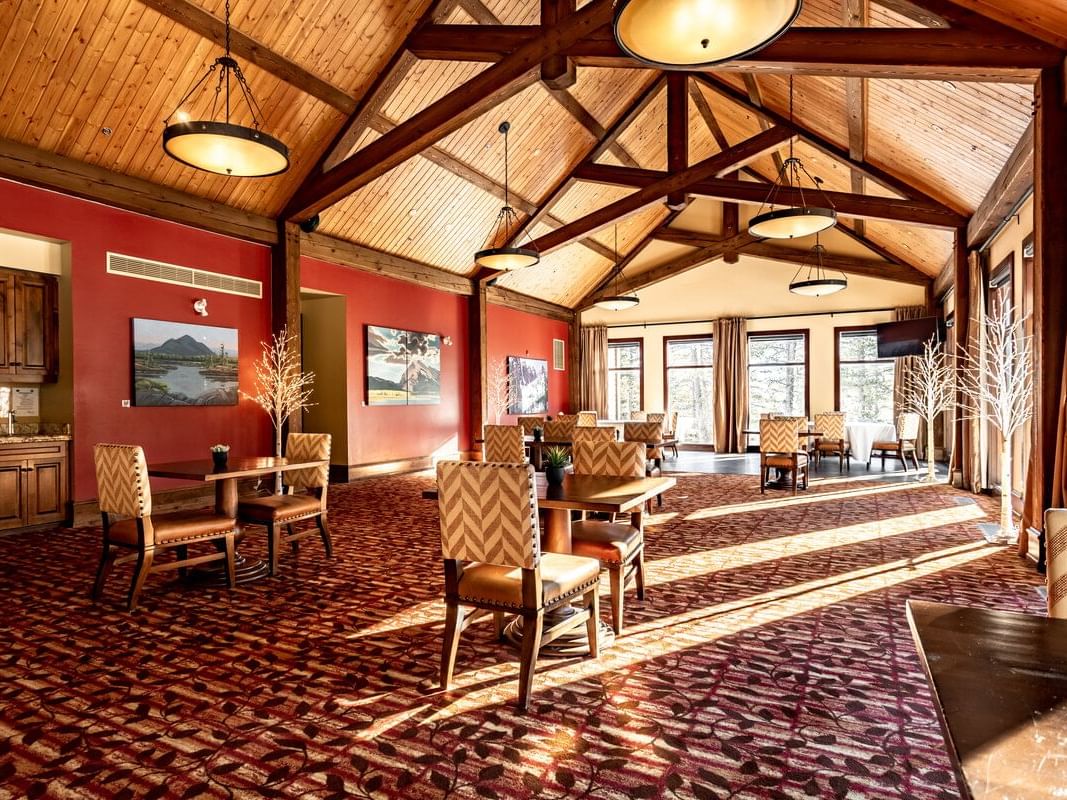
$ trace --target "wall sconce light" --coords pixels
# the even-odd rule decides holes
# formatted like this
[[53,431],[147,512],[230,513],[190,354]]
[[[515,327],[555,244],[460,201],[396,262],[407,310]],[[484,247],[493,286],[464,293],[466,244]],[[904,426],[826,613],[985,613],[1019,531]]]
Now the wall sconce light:
[[442,343],[446,346],[452,346],[452,337],[450,336],[444,336],[442,339]]
[[202,298],[194,301],[193,305],[193,309],[195,313],[203,317],[208,316],[207,305],[207,298]]

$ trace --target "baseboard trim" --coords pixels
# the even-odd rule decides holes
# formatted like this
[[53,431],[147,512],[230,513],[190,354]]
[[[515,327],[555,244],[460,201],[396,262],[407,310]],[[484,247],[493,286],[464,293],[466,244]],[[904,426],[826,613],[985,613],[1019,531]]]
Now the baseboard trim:
[[352,465],[330,465],[330,483],[344,483],[392,475],[400,475],[432,469],[438,461],[451,459],[466,460],[477,460],[477,451],[463,451],[446,457],[428,456]]

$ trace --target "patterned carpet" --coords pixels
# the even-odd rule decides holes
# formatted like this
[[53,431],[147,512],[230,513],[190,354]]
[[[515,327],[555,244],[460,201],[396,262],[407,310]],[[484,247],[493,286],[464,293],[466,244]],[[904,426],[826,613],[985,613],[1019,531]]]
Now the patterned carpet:
[[[958,797],[902,608],[909,596],[1041,613],[1038,576],[1013,555],[983,543],[975,523],[996,518],[992,504],[946,488],[822,480],[796,500],[775,493],[761,499],[755,476],[682,476],[647,532],[649,601],[628,601],[624,635],[596,661],[541,661],[529,714],[514,711],[517,667],[513,652],[493,640],[490,622],[472,627],[460,642],[456,688],[448,695],[435,691],[442,613],[436,506],[419,498],[428,476],[381,479],[330,490],[336,557],[329,562],[311,539],[295,560],[287,551],[281,576],[228,591],[183,587],[159,575],[148,580],[139,612],[128,616],[119,608],[129,572],[117,569],[101,606],[86,601],[100,544],[91,528],[0,538],[0,665],[0,798],[258,797],[364,798],[905,798],[915,800]],[[263,553],[263,536],[253,532],[243,550]]]

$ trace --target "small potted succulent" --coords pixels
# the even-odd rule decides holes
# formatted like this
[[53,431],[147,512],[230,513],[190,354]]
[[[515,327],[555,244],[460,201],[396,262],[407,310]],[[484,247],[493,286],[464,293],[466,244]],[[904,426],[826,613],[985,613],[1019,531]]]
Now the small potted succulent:
[[543,428],[540,426],[534,426],[532,430],[533,438],[536,443],[542,441],[543,435]]
[[228,454],[230,449],[229,445],[221,444],[215,444],[210,448],[214,465],[217,468],[223,468],[227,466]]
[[547,449],[544,453],[543,460],[545,467],[546,480],[551,485],[558,485],[562,484],[565,474],[565,469],[569,463],[570,457],[566,448],[556,446]]

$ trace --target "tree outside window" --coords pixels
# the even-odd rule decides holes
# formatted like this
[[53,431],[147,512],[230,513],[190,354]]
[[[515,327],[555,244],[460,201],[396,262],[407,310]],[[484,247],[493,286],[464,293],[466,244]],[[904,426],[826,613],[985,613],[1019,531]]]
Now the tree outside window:
[[749,353],[749,429],[758,430],[761,414],[772,413],[790,416],[807,416],[807,332],[790,332],[769,334],[751,334],[748,339]]
[[846,414],[848,420],[853,422],[866,421],[892,424],[894,420],[894,359],[879,359],[877,353],[877,335],[874,329],[840,329],[836,329],[838,364],[838,409]]
[[618,340],[608,341],[608,413],[611,418],[619,420],[629,420],[632,412],[642,409],[642,384],[643,340]]
[[714,444],[714,432],[714,373],[713,368],[714,348],[712,337],[708,336],[687,337],[669,337],[664,339],[665,359],[666,412],[678,412],[677,438],[680,442],[694,444]]

